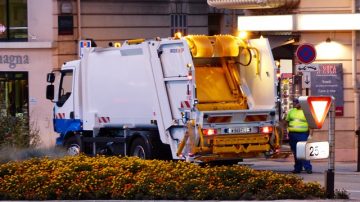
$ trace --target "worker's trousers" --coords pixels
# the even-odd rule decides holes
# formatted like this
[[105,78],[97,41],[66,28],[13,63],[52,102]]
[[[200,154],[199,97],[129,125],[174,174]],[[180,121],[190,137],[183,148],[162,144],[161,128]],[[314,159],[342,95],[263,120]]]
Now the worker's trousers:
[[303,168],[307,171],[312,171],[312,166],[309,160],[298,160],[296,157],[296,146],[297,142],[302,141],[307,141],[309,134],[309,132],[289,132],[289,143],[292,151],[294,155],[295,160],[294,171],[300,172],[302,169]]

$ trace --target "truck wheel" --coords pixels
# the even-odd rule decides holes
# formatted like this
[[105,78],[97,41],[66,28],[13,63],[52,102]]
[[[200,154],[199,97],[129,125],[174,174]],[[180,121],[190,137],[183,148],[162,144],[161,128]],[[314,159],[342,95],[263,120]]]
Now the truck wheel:
[[74,136],[73,136],[68,139],[67,140],[65,144],[65,147],[67,151],[67,154],[71,156],[75,156],[80,154],[81,149],[80,145],[80,141],[78,141],[78,139]]
[[150,148],[148,144],[147,145],[143,138],[136,138],[131,145],[130,154],[130,156],[134,156],[138,157],[142,159],[150,159],[151,155]]

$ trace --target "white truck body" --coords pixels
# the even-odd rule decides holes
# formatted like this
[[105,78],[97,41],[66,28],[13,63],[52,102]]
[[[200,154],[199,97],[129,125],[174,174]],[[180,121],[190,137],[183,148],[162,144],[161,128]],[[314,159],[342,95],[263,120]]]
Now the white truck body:
[[[136,138],[143,138],[143,142],[150,142],[150,146],[145,144],[145,152],[142,157],[148,158],[150,153],[155,158],[152,151],[146,153],[147,149],[155,147],[148,136],[156,136],[160,143],[167,146],[167,151],[157,151],[158,153],[169,152],[172,159],[190,159],[204,161],[231,159],[240,159],[275,150],[277,146],[274,142],[274,130],[262,132],[260,128],[265,126],[274,129],[275,124],[276,84],[275,65],[267,39],[255,39],[246,44],[247,52],[253,59],[246,67],[238,63],[236,58],[242,57],[240,51],[235,55],[227,55],[224,44],[224,53],[216,53],[217,49],[209,45],[206,37],[195,38],[167,39],[132,42],[125,42],[121,48],[88,48],[83,50],[83,57],[79,60],[65,63],[61,69],[62,78],[58,82],[60,88],[55,96],[54,119],[55,131],[61,134],[56,143],[64,145],[74,145],[74,137],[71,144],[66,142],[70,137],[77,136],[76,141],[80,145],[78,149],[84,151],[87,144],[91,144],[91,154],[99,153],[99,148],[110,147],[114,142],[119,144],[123,155],[135,155],[137,147],[133,145]],[[236,84],[231,91],[229,85],[229,71]],[[197,53],[188,44],[190,39],[197,44]],[[215,130],[215,134],[205,134],[208,129]],[[69,75],[70,84],[66,84],[66,71]],[[70,91],[66,98],[62,98],[66,91]],[[231,36],[232,43],[238,40]],[[218,40],[225,43],[221,35]],[[244,101],[240,103],[239,93]]]

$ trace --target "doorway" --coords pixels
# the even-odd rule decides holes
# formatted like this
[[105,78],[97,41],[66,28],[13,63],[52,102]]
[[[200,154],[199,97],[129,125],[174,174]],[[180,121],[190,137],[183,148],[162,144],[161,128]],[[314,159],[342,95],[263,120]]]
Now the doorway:
[[0,113],[6,116],[23,117],[28,119],[29,114],[29,110],[28,105],[29,107],[28,91],[29,93],[28,84],[28,72],[0,72]]

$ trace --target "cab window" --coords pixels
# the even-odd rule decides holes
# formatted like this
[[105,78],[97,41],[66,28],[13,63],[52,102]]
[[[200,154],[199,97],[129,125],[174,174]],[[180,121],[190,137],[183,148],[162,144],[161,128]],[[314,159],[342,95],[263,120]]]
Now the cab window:
[[61,76],[60,84],[59,88],[59,92],[57,106],[61,107],[62,106],[63,106],[70,96],[72,92],[73,73],[71,70],[70,70],[66,70],[68,71],[62,71]]

